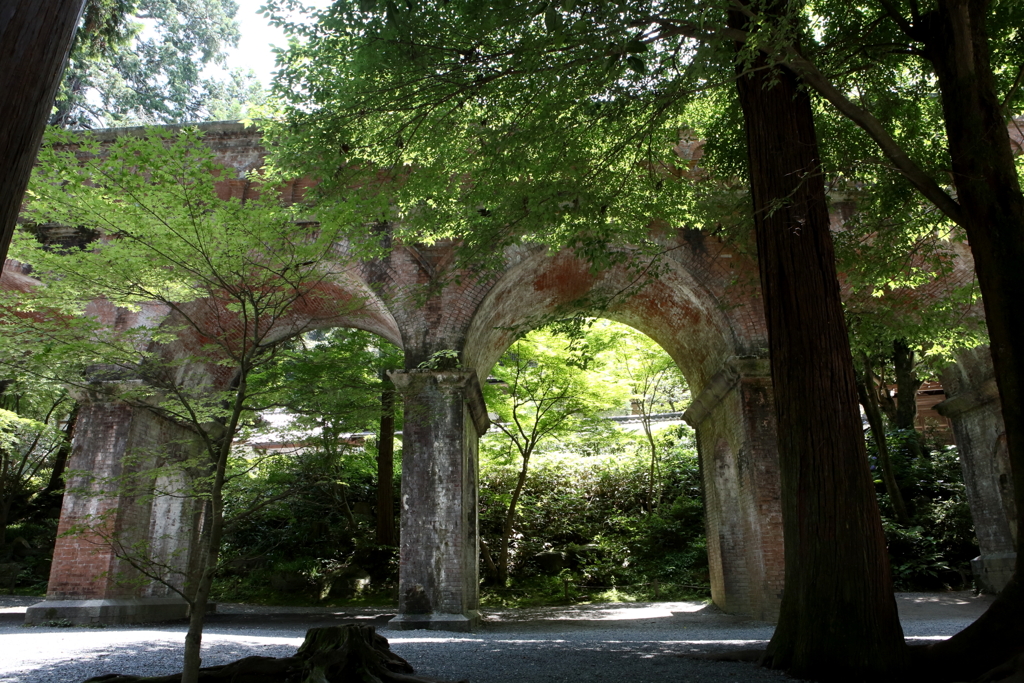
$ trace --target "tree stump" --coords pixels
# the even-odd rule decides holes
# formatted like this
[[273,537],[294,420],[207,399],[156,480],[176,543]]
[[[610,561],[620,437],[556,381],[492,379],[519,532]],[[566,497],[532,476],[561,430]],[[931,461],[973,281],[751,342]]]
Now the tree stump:
[[[309,629],[303,643],[293,657],[279,658],[252,656],[224,665],[200,669],[199,682],[206,683],[445,683],[439,679],[415,676],[413,667],[405,660],[390,650],[387,639],[375,632],[375,627],[362,625],[341,626]],[[180,673],[167,676],[145,677],[126,675],[108,674],[88,679],[85,683],[180,683],[181,677]]]

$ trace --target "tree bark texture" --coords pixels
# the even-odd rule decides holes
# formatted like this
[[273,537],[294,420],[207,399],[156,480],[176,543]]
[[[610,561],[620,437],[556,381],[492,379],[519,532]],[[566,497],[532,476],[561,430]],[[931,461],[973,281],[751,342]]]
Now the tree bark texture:
[[377,486],[376,505],[377,509],[376,532],[376,541],[378,545],[394,547],[398,545],[394,515],[394,436],[395,426],[394,387],[384,375],[384,389],[381,395],[381,413],[377,460]]
[[[885,543],[864,445],[851,352],[844,321],[810,99],[792,72],[783,68],[769,69],[763,56],[738,76],[738,91],[746,125],[759,269],[768,330],[778,432],[785,555],[785,587],[778,626],[769,646],[764,663],[797,677],[825,681],[885,680],[903,670],[907,652],[896,609]],[[745,18],[734,12],[730,20],[734,27],[747,28]]]
[[16,0],[0,0],[0,268],[5,259],[33,164],[36,158],[84,4],[84,0],[35,0],[31,2]]
[[978,621],[953,638],[928,648],[933,672],[944,680],[972,678],[1024,650],[1024,539],[1021,516],[1024,510],[1024,321],[1019,298],[1024,286],[1024,199],[1015,168],[1004,114],[996,91],[985,23],[991,4],[986,0],[938,0],[934,9],[914,26],[938,78],[952,165],[952,175],[974,261],[989,332],[991,354],[1002,407],[1013,482],[1018,528],[1015,576],[986,613]]
[[[277,658],[255,656],[244,658],[226,665],[201,669],[198,678],[199,683],[348,683],[358,681],[378,681],[382,683],[440,683],[438,679],[415,676],[413,667],[405,660],[390,650],[387,639],[377,634],[372,626],[358,625],[341,626],[309,629],[303,643],[293,657]],[[89,679],[83,683],[181,683],[181,673],[167,676],[147,677],[110,674]]]

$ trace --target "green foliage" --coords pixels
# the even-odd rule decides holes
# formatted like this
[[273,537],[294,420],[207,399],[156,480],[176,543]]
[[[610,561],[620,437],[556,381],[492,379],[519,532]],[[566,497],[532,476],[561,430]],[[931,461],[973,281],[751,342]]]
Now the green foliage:
[[[664,452],[664,497],[674,502],[651,514],[646,511],[647,455],[636,440],[622,434],[617,446],[600,455],[582,455],[564,452],[539,455],[535,466],[528,474],[512,543],[511,588],[555,597],[562,592],[561,582],[545,576],[538,554],[546,552],[563,552],[572,584],[599,586],[642,584],[656,579],[662,582],[700,586],[708,583],[701,488],[692,430],[681,426],[657,433]],[[492,544],[501,532],[508,495],[518,473],[514,465],[486,459],[481,464],[480,518],[481,538]]]
[[58,96],[52,123],[68,128],[85,128],[164,123],[182,123],[225,118],[242,118],[250,104],[262,105],[267,97],[251,71],[235,70],[226,82],[203,76],[206,67],[224,64],[226,48],[238,44],[238,26],[234,18],[239,5],[233,0],[88,0]]
[[455,370],[460,368],[459,351],[452,349],[442,349],[431,354],[429,358],[418,365],[418,369],[439,370]]
[[511,346],[492,370],[492,374],[501,383],[486,385],[485,394],[489,410],[499,416],[496,422],[499,432],[484,438],[505,442],[510,450],[514,448],[521,457],[527,457],[543,443],[586,429],[600,429],[600,423],[595,420],[600,413],[624,402],[621,390],[608,382],[602,367],[592,363],[586,370],[570,362],[569,344],[564,338],[542,329],[533,332]]
[[[227,517],[239,517],[226,534],[221,571],[215,595],[220,599],[262,602],[315,602],[349,599],[363,593],[362,588],[351,584],[366,572],[367,594],[387,592],[397,581],[397,549],[378,546],[374,539],[374,525],[370,510],[376,501],[376,467],[371,450],[350,446],[332,453],[310,450],[288,454],[254,469],[247,465],[247,476],[233,480],[226,491]],[[247,515],[255,498],[270,499],[276,490],[290,490],[290,496],[276,500]]]
[[[283,410],[287,420],[271,438],[292,441],[300,445],[275,456],[255,458],[241,449],[233,467],[239,475],[229,479],[226,491],[226,517],[240,520],[229,528],[225,541],[222,576],[218,579],[217,596],[222,599],[264,602],[337,600],[357,594],[350,584],[365,572],[369,573],[369,593],[387,590],[397,578],[396,549],[376,545],[371,507],[376,505],[377,469],[373,439],[365,440],[365,433],[378,430],[381,412],[382,373],[402,366],[401,351],[371,334],[360,330],[341,328],[310,333],[283,348],[274,361],[252,377],[253,394],[261,405]],[[252,428],[257,452],[260,433],[265,431],[258,418]],[[271,502],[257,508],[258,500]]]
[[971,573],[970,562],[979,553],[956,447],[923,444],[921,450],[909,447],[908,442],[920,439],[920,435],[912,430],[890,432],[887,436],[894,473],[911,512],[911,526],[902,526],[894,519],[885,489],[878,477],[873,439],[868,442],[869,459],[872,463],[895,584],[898,590],[938,590],[969,585]]
[[[215,180],[225,173],[197,130],[150,129],[139,135],[121,136],[109,144],[54,131],[40,155],[30,192],[29,219],[41,225],[82,226],[100,237],[86,248],[54,248],[22,233],[11,254],[33,268],[45,285],[7,298],[3,312],[6,334],[0,342],[0,362],[25,371],[29,368],[94,393],[95,399],[121,401],[186,427],[181,434],[127,454],[121,472],[105,480],[83,475],[83,496],[116,490],[128,496],[173,495],[202,511],[204,521],[193,562],[177,565],[155,556],[151,543],[123,537],[120,526],[109,524],[111,512],[85,519],[69,533],[90,532],[110,544],[135,575],[115,578],[133,583],[159,581],[183,597],[197,616],[205,613],[224,533],[245,514],[225,519],[224,487],[257,465],[237,466],[231,454],[242,425],[261,407],[248,387],[252,375],[272,362],[281,348],[304,333],[359,310],[363,302],[337,296],[336,279],[344,267],[337,258],[338,231],[325,224],[311,225],[301,207],[283,207],[269,184],[257,199],[220,199]],[[202,620],[191,620],[185,651],[186,669],[198,669]],[[250,498],[247,513],[253,513],[293,493],[287,488]],[[111,314],[111,320],[82,315],[97,310]]]
[[23,565],[18,581],[22,585],[45,581],[48,571],[39,558],[41,550],[52,544],[56,529],[55,518],[59,513],[61,481],[53,476],[55,467],[61,469],[69,451],[66,429],[66,422],[73,419],[75,402],[68,396],[67,388],[53,381],[37,381],[27,372],[5,372],[8,379],[0,384],[0,563],[11,561]]
[[[655,247],[648,236],[651,216],[679,217],[687,203],[687,184],[672,181],[685,164],[673,150],[687,126],[681,104],[704,87],[689,65],[697,48],[681,36],[649,46],[653,31],[634,27],[650,8],[591,1],[566,10],[553,4],[538,14],[536,3],[515,2],[494,6],[468,1],[412,5],[339,3],[316,13],[310,27],[291,20],[288,11],[298,4],[286,1],[267,3],[273,17],[300,37],[283,56],[278,91],[286,99],[287,125],[272,127],[285,143],[277,160],[328,180],[318,191],[353,197],[352,175],[372,169],[375,177],[361,187],[358,206],[376,220],[394,221],[404,240],[427,241],[458,235],[466,252],[483,261],[500,258],[504,246],[526,242],[573,246],[597,267],[630,260],[630,253],[606,248],[610,243]],[[332,203],[333,210],[350,210],[356,204]],[[473,177],[473,183],[452,182],[458,177]],[[704,7],[713,16],[721,7]]]
[[[314,435],[315,447],[329,453],[344,435],[375,429],[380,417],[380,396],[384,388],[383,376],[386,371],[402,368],[402,351],[371,333],[356,329],[336,328],[327,331],[315,330],[283,346],[273,360],[253,375],[251,389],[255,404],[264,409],[282,410],[290,418],[288,428]],[[259,432],[261,425],[257,418],[254,428]]]

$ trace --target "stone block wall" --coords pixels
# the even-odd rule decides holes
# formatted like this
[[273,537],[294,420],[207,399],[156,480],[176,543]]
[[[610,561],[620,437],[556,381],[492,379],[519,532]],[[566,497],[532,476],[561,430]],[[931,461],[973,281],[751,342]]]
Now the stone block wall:
[[489,425],[475,372],[466,370],[440,371],[420,370],[391,373],[391,379],[405,400],[405,417],[401,503],[401,544],[399,598],[399,615],[390,623],[394,629],[423,628],[462,631],[474,629],[479,619],[478,518],[478,487],[477,440]]

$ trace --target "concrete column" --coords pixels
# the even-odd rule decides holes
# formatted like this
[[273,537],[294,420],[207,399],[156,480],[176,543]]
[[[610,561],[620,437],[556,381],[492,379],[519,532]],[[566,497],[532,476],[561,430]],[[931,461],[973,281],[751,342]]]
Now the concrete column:
[[478,439],[490,425],[475,371],[412,370],[388,373],[405,402],[401,511],[401,553],[399,587],[399,613],[389,624],[396,629],[422,628],[457,631],[472,631],[479,621],[478,476]]
[[684,419],[696,429],[704,485],[706,527],[713,602],[724,611],[768,621],[778,620],[784,577],[784,555],[780,482],[773,397],[768,360],[733,357],[715,374],[684,414]]
[[1016,520],[1012,481],[1000,400],[987,347],[980,347],[959,355],[957,364],[943,372],[942,383],[949,398],[935,407],[938,411],[951,420],[980,553],[972,562],[973,572],[980,588],[986,592],[999,593],[1013,574],[1016,555],[1015,550]]
[[[173,468],[156,469],[184,458],[196,444],[191,432],[144,409],[88,395],[82,401],[68,468],[70,474],[61,514],[46,600],[27,609],[26,624],[65,619],[77,624],[125,623],[180,619],[187,615],[187,604],[167,584],[183,587],[196,523],[195,507],[187,497],[172,495],[183,489],[185,473]],[[160,576],[166,583],[149,579],[146,574]]]

